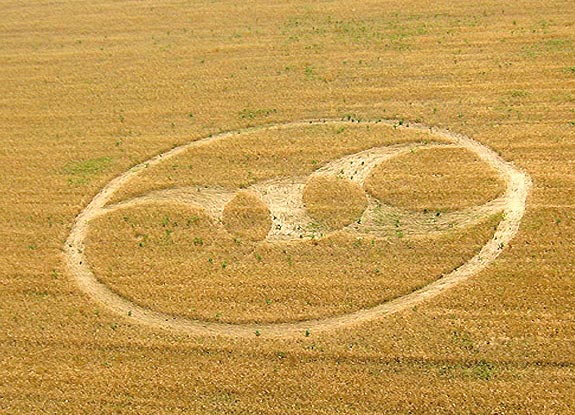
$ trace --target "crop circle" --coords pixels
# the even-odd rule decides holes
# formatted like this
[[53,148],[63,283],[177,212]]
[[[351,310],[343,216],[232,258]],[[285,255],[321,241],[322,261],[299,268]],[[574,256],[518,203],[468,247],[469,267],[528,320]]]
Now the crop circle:
[[[530,183],[530,178],[488,148],[466,136],[417,124],[401,124],[392,120],[361,122],[368,126],[382,125],[405,131],[425,132],[439,143],[399,143],[389,146],[371,147],[354,154],[346,154],[337,160],[318,164],[307,179],[291,178],[269,180],[249,177],[250,183],[240,185],[246,189],[239,192],[223,187],[206,185],[179,193],[169,190],[115,202],[117,194],[148,168],[158,165],[189,150],[252,132],[328,125],[343,129],[355,124],[350,121],[334,120],[309,120],[276,125],[271,125],[218,134],[177,147],[136,166],[110,182],[89,204],[77,218],[65,246],[66,261],[72,276],[80,288],[94,299],[111,310],[139,323],[196,335],[214,335],[249,337],[256,332],[263,337],[281,337],[325,330],[368,321],[406,309],[464,281],[482,270],[497,257],[517,231],[523,214]],[[186,199],[203,208],[202,213],[195,216],[207,224],[222,223],[238,244],[244,239],[252,244],[273,244],[312,238],[337,244],[339,235],[356,234],[357,241],[395,229],[398,239],[409,233],[438,232],[455,224],[468,222],[470,217],[484,217],[498,213],[501,217],[491,238],[466,262],[412,292],[349,312],[291,321],[267,322],[224,322],[194,318],[157,310],[133,301],[113,290],[95,274],[85,253],[86,238],[92,222],[125,208],[150,203],[185,203]],[[429,149],[434,146],[452,146],[464,149],[491,167],[505,184],[505,191],[501,196],[480,206],[466,208],[443,216],[430,218],[424,214],[403,211],[401,207],[387,206],[372,196],[365,201],[359,193],[372,169],[385,161],[419,148]],[[310,205],[322,206],[322,199],[309,191],[327,175],[337,176],[342,180],[333,186],[336,201],[342,192],[352,196],[349,211],[343,210],[340,219],[330,222],[334,214],[327,209],[307,212],[304,202],[306,182],[310,184],[307,198]],[[194,223],[181,219],[177,223],[183,241],[200,252],[210,237],[195,239],[185,233],[186,226],[193,227]],[[164,228],[158,231],[158,238],[163,237],[166,243],[179,234],[169,217]],[[317,216],[325,226],[314,229],[305,228],[308,220]],[[408,222],[399,234],[400,219]],[[395,218],[392,224],[385,224],[385,218]],[[279,162],[269,168],[283,168]],[[221,268],[228,266],[224,261]]]
[[269,232],[271,225],[271,221],[269,208],[253,193],[246,191],[240,191],[225,205],[222,216],[222,220],[227,230],[232,234],[240,238],[252,241],[259,241],[265,239]]
[[[382,163],[374,168],[366,179],[365,186],[368,193],[385,203],[400,208],[416,210],[450,211],[459,210],[475,206],[498,197],[504,189],[505,185],[494,168],[481,169],[482,160],[476,154],[464,148],[444,147],[425,149],[401,155]],[[474,188],[473,192],[463,192],[455,195],[457,189],[463,189],[470,186]],[[425,165],[425,169],[420,168]]]
[[311,217],[317,220],[323,225],[330,229],[340,229],[360,219],[368,204],[367,197],[361,186],[348,179],[326,176],[317,176],[310,179],[306,184],[303,193],[303,202]]

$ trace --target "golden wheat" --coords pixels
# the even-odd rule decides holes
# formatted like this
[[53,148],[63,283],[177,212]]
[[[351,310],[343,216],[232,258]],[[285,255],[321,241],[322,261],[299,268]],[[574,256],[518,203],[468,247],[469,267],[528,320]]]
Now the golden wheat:
[[[0,110],[0,413],[203,414],[405,414],[569,414],[575,407],[573,241],[575,233],[573,186],[575,83],[575,11],[571,0],[500,2],[405,1],[325,2],[202,2],[4,1],[0,9]],[[178,146],[220,132],[318,118],[354,120],[397,119],[396,126],[416,121],[471,136],[532,176],[533,185],[519,232],[491,265],[460,286],[393,316],[320,333],[312,331],[281,339],[192,336],[136,324],[85,295],[68,272],[62,250],[76,217],[106,184],[135,165]],[[395,232],[395,217],[385,217],[388,234],[359,243],[341,230],[325,238],[277,246],[259,240],[269,223],[263,206],[244,193],[228,205],[222,224],[201,206],[157,200],[117,209],[94,220],[86,249],[97,276],[114,290],[145,306],[197,318],[233,322],[253,320],[284,321],[356,310],[408,291],[469,258],[492,233],[499,218],[436,235],[420,235],[414,224],[400,222],[403,237]],[[115,196],[110,205],[162,190],[205,186],[230,198],[256,183],[309,175],[334,159],[376,146],[435,141],[433,134],[355,123],[343,130],[333,125],[253,131],[199,147],[145,170]],[[422,149],[383,162],[370,178],[370,193],[402,210],[455,210],[496,197],[503,189],[487,168],[459,149]],[[423,163],[442,178],[407,174]],[[348,223],[363,204],[354,204],[333,227]]]

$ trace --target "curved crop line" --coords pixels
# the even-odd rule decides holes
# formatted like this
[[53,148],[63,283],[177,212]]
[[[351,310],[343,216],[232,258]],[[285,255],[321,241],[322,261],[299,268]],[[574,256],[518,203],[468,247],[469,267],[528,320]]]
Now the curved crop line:
[[302,335],[309,331],[317,332],[339,328],[366,322],[399,312],[434,297],[464,281],[486,268],[501,252],[517,232],[524,213],[531,180],[527,174],[518,170],[494,152],[471,138],[445,130],[419,124],[401,125],[397,120],[365,121],[361,123],[390,125],[400,129],[413,129],[430,132],[473,151],[484,161],[496,169],[503,178],[507,186],[504,196],[503,217],[490,241],[468,262],[424,287],[403,296],[370,308],[338,316],[296,322],[267,324],[233,324],[193,320],[155,311],[139,306],[120,296],[98,280],[90,268],[84,253],[84,243],[91,219],[103,213],[105,205],[110,201],[114,193],[145,169],[178,155],[191,148],[248,132],[324,124],[347,125],[350,121],[327,119],[315,119],[249,128],[217,134],[175,148],[136,165],[107,184],[77,217],[64,247],[65,260],[71,275],[80,289],[108,309],[132,321],[150,326],[193,335],[215,335],[237,337],[253,337],[256,333],[263,337],[275,338]]

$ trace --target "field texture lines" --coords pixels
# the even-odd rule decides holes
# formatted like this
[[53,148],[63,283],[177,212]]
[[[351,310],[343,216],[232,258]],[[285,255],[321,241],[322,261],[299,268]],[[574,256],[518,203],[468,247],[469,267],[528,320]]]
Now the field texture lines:
[[463,1],[370,0],[286,1],[75,0],[0,1],[0,414],[227,415],[542,415],[575,414],[575,9],[573,0]]

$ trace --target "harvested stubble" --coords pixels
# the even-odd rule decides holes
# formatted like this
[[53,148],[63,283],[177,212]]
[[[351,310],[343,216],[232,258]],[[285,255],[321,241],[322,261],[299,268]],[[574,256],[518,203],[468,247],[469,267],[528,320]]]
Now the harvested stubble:
[[[50,413],[151,414],[444,414],[567,414],[575,412],[575,290],[573,254],[575,223],[573,187],[575,80],[573,65],[575,11],[571,0],[499,2],[488,0],[469,2],[438,1],[286,2],[76,1],[3,1],[1,6],[0,95],[0,412],[10,414]],[[360,118],[405,118],[467,134],[490,147],[531,175],[534,184],[521,230],[495,263],[465,284],[413,309],[379,321],[326,333],[281,340],[243,340],[184,336],[133,324],[93,302],[72,283],[64,270],[61,251],[75,217],[107,182],[135,164],[176,145],[223,130],[300,119],[348,116]],[[168,187],[178,180],[162,180],[158,185]],[[246,172],[234,186],[249,182]],[[231,154],[241,154],[241,149],[229,147]]]

